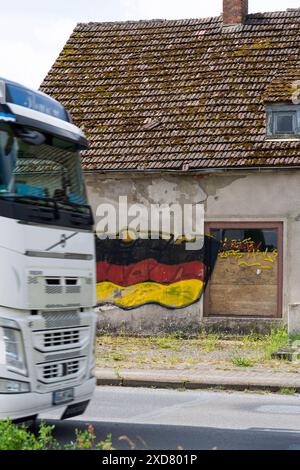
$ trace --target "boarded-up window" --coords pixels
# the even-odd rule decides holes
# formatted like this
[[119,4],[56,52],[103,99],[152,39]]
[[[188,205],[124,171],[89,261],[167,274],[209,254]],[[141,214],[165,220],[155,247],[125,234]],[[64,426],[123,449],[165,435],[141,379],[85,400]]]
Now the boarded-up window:
[[270,223],[266,224],[227,224],[208,224],[208,232],[221,243],[216,264],[205,295],[205,314],[213,316],[248,316],[275,317],[280,315],[281,280],[282,232],[281,224]]

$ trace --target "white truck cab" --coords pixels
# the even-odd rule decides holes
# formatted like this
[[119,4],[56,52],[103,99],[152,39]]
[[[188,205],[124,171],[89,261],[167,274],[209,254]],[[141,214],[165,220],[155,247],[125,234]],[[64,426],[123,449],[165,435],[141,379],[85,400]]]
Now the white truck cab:
[[0,419],[9,418],[15,420],[32,418],[47,410],[56,408],[60,410],[62,418],[72,417],[84,412],[94,391],[95,379],[93,375],[94,361],[94,346],[96,315],[93,308],[96,302],[95,291],[95,255],[92,212],[88,204],[80,161],[80,150],[87,148],[87,142],[81,130],[72,123],[69,115],[61,104],[44,94],[0,78],[0,318]]

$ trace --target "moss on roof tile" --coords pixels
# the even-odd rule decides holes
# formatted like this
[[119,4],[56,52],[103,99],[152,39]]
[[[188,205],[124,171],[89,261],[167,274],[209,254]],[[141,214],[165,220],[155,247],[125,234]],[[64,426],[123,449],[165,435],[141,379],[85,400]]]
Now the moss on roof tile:
[[[183,163],[189,161],[191,169],[220,167],[300,165],[300,142],[265,142],[265,104],[271,102],[291,102],[296,87],[295,82],[300,80],[300,10],[291,12],[277,12],[249,15],[245,25],[233,32],[223,32],[221,17],[189,20],[156,20],[136,22],[78,24],[41,86],[42,90],[59,100],[68,108],[77,124],[84,127],[91,144],[89,149],[83,153],[83,165],[87,170],[134,169],[139,167],[181,170]],[[144,125],[146,118],[149,126]]]

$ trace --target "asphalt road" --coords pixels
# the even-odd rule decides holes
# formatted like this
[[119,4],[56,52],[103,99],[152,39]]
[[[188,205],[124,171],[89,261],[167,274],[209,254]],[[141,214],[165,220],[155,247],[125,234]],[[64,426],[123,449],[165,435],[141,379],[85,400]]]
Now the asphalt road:
[[281,449],[300,450],[300,395],[288,396],[283,395],[228,392],[160,390],[136,388],[106,387],[98,387],[91,403],[85,414],[80,417],[63,421],[57,420],[58,415],[53,413],[42,416],[47,422],[56,426],[56,436],[62,443],[74,439],[74,429],[86,428],[86,424],[93,424],[98,438],[102,439],[110,432],[113,436],[113,446],[118,449],[131,449],[174,450],[180,448],[187,450],[218,449],[261,449],[270,450]]

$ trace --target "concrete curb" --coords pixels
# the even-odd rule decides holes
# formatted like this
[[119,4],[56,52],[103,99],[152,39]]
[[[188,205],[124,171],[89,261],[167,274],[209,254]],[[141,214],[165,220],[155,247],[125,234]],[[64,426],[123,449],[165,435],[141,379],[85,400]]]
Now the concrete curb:
[[268,380],[264,382],[261,380],[227,380],[222,377],[213,380],[203,377],[200,379],[193,378],[190,380],[184,379],[178,381],[178,377],[163,379],[156,377],[147,378],[143,377],[138,377],[136,373],[131,374],[128,370],[123,377],[122,373],[117,375],[113,372],[108,371],[104,373],[97,371],[95,372],[97,386],[139,387],[169,389],[185,389],[189,390],[206,389],[224,390],[247,391],[245,390],[254,391],[279,392],[282,388],[300,393],[300,386],[299,382],[295,383],[292,381],[282,383],[276,380],[272,381]]

